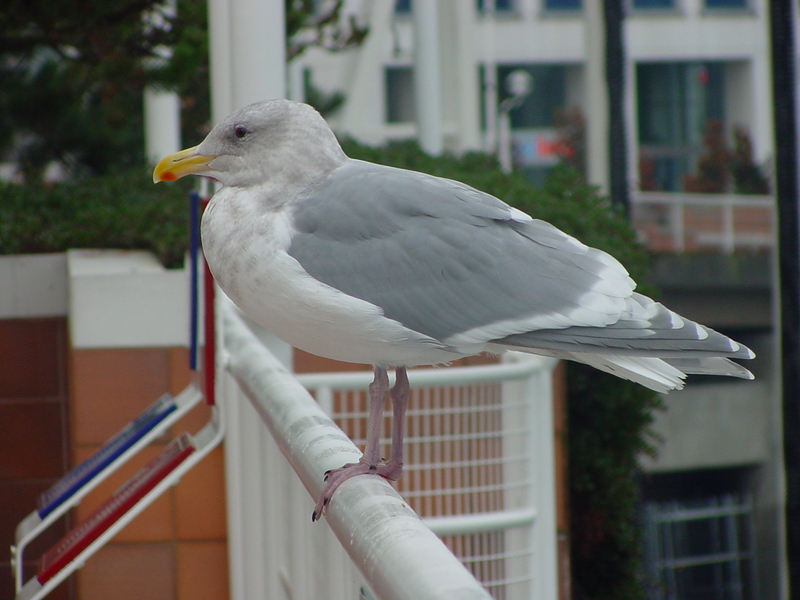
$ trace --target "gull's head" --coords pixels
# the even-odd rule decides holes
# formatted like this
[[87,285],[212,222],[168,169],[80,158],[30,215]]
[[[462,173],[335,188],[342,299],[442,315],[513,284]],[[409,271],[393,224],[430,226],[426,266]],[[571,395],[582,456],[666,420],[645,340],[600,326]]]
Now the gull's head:
[[233,113],[211,130],[203,142],[196,146],[167,156],[158,163],[153,172],[153,182],[172,181],[188,175],[200,175],[215,179],[226,186],[248,186],[261,184],[278,174],[297,171],[299,177],[311,174],[321,169],[333,169],[346,159],[335,137],[327,124],[317,111],[308,105],[281,99],[253,103]]

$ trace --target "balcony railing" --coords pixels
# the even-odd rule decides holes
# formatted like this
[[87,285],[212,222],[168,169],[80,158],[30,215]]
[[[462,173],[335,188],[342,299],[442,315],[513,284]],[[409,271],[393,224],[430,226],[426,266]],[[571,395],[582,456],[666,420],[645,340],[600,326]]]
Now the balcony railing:
[[356,477],[337,490],[323,523],[311,523],[312,502],[321,491],[323,471],[357,459],[360,453],[345,432],[357,441],[363,436],[366,405],[365,390],[372,373],[332,373],[294,376],[264,347],[229,304],[221,306],[227,369],[221,376],[220,393],[229,406],[229,428],[226,439],[231,597],[235,600],[282,597],[339,599],[538,598],[553,600],[557,597],[557,572],[552,409],[552,360],[526,356],[501,364],[479,367],[411,370],[409,376],[413,391],[408,414],[406,472],[398,484],[402,497],[381,478]]
[[676,253],[691,252],[720,252],[728,254],[741,251],[754,252],[769,252],[774,246],[775,219],[774,198],[770,196],[723,194],[697,194],[662,192],[635,192],[632,196],[632,216],[633,224],[641,240],[651,251]]

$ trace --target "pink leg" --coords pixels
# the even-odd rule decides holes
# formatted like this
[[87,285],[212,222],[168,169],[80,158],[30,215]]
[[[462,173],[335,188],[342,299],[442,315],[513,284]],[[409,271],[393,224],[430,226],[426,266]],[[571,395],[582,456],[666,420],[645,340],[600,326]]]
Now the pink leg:
[[404,422],[409,392],[409,386],[405,367],[396,368],[396,384],[390,391],[393,407],[393,428],[391,457],[388,462],[380,458],[379,442],[382,425],[382,416],[388,385],[388,376],[385,368],[375,367],[375,377],[369,387],[370,407],[367,425],[367,436],[364,453],[358,463],[350,463],[325,474],[326,485],[312,515],[312,521],[318,520],[329,503],[334,491],[345,481],[356,475],[367,474],[379,475],[393,481],[398,479],[402,473],[402,450]]
[[385,402],[386,394],[389,388],[388,374],[385,368],[375,366],[374,371],[374,377],[373,381],[369,386],[370,405],[364,454],[361,459],[372,465],[376,465],[380,459],[380,437],[383,423],[382,419]]
[[386,465],[388,473],[383,475],[393,481],[398,480],[402,473],[403,463],[403,444],[405,417],[409,396],[410,388],[405,367],[399,367],[395,370],[396,382],[390,392],[393,408],[393,427],[391,453],[390,459]]

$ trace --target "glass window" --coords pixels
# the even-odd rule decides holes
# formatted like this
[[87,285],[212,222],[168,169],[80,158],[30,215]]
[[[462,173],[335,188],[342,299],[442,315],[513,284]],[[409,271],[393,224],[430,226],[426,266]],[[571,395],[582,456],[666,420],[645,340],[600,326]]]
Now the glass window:
[[[494,3],[495,8],[495,12],[508,12],[514,10],[514,4],[513,0],[495,0]],[[484,0],[477,0],[477,8],[478,12],[484,12]]]
[[582,6],[582,0],[544,0],[543,5],[545,10],[561,11],[562,10],[580,10]]
[[398,67],[387,67],[385,71],[386,111],[386,122],[391,123],[415,122],[414,84],[413,69],[409,66],[400,66]]
[[395,12],[405,14],[411,12],[411,0],[395,0]]
[[748,0],[705,0],[705,5],[707,9],[743,9],[748,8]]
[[532,79],[532,91],[521,103],[509,112],[511,130],[513,161],[535,185],[543,184],[549,171],[563,159],[557,126],[557,119],[565,112],[567,75],[567,66],[561,64],[549,65],[524,63],[498,65],[496,72],[496,78],[499,104],[510,97],[507,80],[510,74],[518,70],[523,70],[529,73]]
[[632,0],[632,5],[634,9],[670,9],[675,7],[675,0]]
[[529,128],[548,128],[553,126],[554,118],[558,110],[563,108],[566,100],[566,68],[562,65],[548,65],[512,64],[497,66],[498,101],[501,102],[510,96],[506,88],[506,79],[513,71],[521,69],[529,72],[533,79],[533,92],[527,96],[522,104],[510,113],[512,129]]
[[745,600],[753,598],[755,579],[753,544],[752,505],[750,501],[733,494],[687,501],[651,502],[645,505],[645,560],[648,572],[648,600],[667,600],[672,598],[707,599],[719,598]]
[[640,181],[641,190],[678,191],[682,189],[684,176],[694,169],[697,159],[704,152],[703,143],[704,134],[713,120],[724,124],[724,65],[720,62],[682,62],[678,63],[644,63],[637,65],[637,95],[638,113]]

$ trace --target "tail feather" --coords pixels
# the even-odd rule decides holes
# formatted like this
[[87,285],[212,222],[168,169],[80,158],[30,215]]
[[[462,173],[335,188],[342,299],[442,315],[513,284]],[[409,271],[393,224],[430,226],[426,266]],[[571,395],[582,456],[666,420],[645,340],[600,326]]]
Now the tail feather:
[[658,358],[644,357],[617,356],[605,354],[595,354],[574,352],[571,357],[573,359],[624,379],[633,381],[660,393],[665,393],[671,390],[684,388],[685,372]]
[[713,375],[728,376],[751,380],[755,378],[749,370],[735,362],[722,357],[704,357],[702,358],[668,358],[663,360],[686,374]]
[[716,357],[670,359],[642,356],[621,356],[604,353],[600,354],[584,352],[568,352],[506,346],[503,350],[513,350],[549,356],[583,363],[626,380],[633,381],[660,393],[684,388],[685,378],[690,374],[730,376],[745,379],[754,379],[752,373],[740,365],[726,358]]

